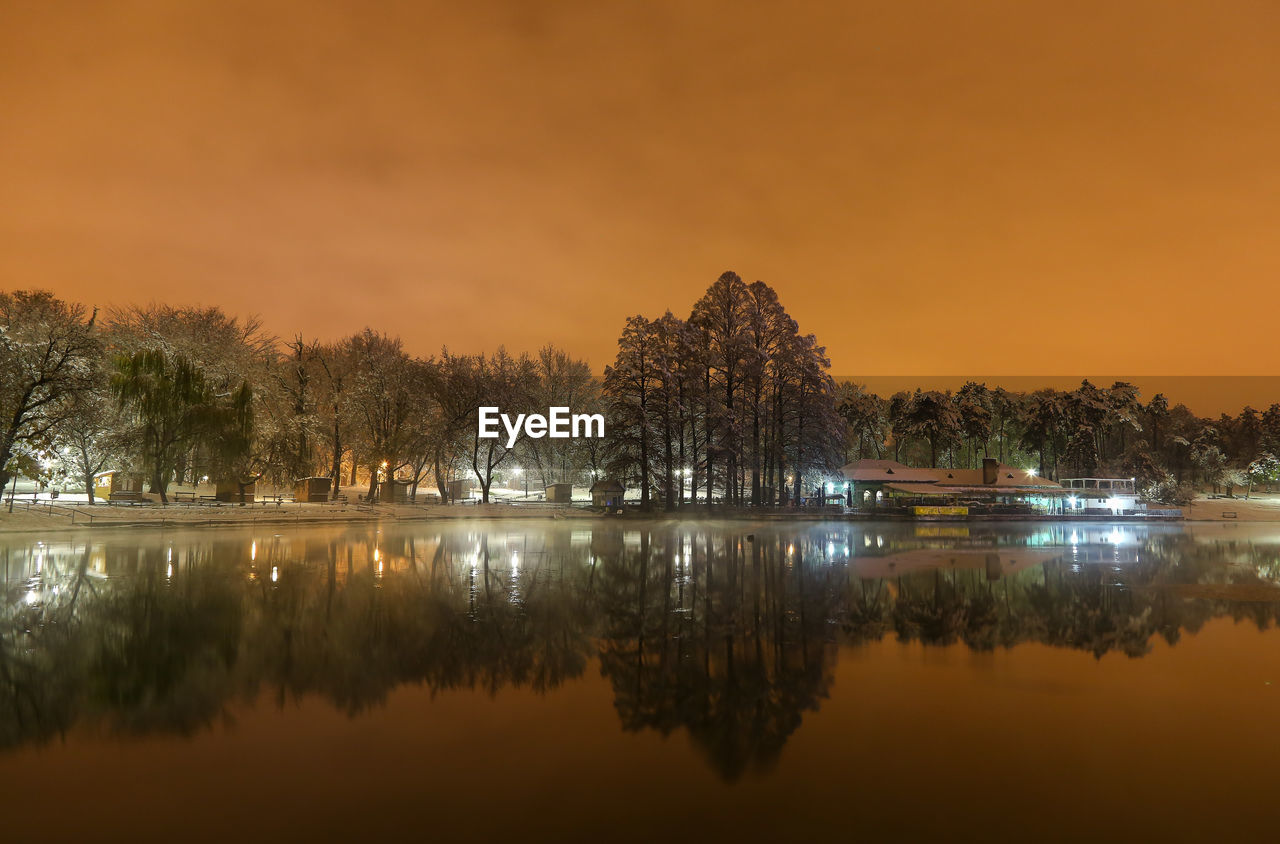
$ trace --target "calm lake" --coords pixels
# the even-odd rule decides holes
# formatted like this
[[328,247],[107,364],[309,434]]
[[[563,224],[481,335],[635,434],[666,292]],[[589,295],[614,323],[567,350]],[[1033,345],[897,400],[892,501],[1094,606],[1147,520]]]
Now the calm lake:
[[1133,525],[605,522],[529,520],[183,532],[138,531],[0,538],[0,807],[5,841],[135,839],[363,839],[410,832],[414,838],[561,840],[773,839],[1274,840],[1280,833],[1274,778],[1280,755],[1280,525]]

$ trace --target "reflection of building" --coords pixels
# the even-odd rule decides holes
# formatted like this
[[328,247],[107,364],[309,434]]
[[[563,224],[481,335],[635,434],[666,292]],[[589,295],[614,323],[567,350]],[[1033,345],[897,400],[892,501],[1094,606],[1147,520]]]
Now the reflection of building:
[[857,576],[864,579],[893,577],[911,572],[939,569],[975,569],[984,571],[987,580],[995,580],[1064,557],[1064,549],[993,548],[988,549],[921,548],[873,557],[855,557],[851,562],[851,567]]
[[851,484],[851,498],[855,507],[870,508],[892,504],[939,504],[1020,505],[1050,512],[1061,511],[1069,492],[1056,482],[987,458],[980,469],[943,469],[911,468],[891,460],[861,460],[847,465],[840,471]]

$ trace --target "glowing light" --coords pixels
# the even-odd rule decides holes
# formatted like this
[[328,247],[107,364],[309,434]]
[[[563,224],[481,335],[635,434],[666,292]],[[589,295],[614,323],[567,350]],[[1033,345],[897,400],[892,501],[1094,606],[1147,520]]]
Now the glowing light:
[[166,574],[166,578],[172,578],[173,572],[173,567],[170,562],[167,566]]
[[1078,501],[1076,496],[1073,495],[1068,497],[1067,501],[1070,508],[1074,509],[1077,507]]
[[1038,473],[1036,469],[1028,469],[1027,472],[1028,476],[1032,477],[1036,477]]
[[271,578],[272,582],[277,582],[279,577],[278,568],[279,567],[273,566],[271,572]]
[[373,560],[376,562],[380,561],[380,549],[375,548],[373,552]]
[[34,590],[26,592],[25,599],[26,603],[33,605],[39,602],[39,594]]
[[251,543],[251,561],[256,561],[256,540]]

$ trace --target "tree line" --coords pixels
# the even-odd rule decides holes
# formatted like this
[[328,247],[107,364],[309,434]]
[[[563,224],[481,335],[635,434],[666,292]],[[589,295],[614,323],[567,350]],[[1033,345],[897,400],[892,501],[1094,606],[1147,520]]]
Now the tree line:
[[[643,507],[800,504],[853,459],[888,458],[914,466],[977,467],[985,456],[1033,469],[1047,477],[1134,477],[1152,499],[1185,500],[1197,484],[1227,491],[1274,483],[1280,475],[1280,403],[1208,420],[1158,394],[1146,401],[1130,383],[1017,393],[971,381],[956,391],[916,390],[881,398],[855,383],[834,381],[825,349],[814,335],[803,333],[770,286],[726,271],[696,301],[687,317],[634,315],[624,321],[615,360],[596,378],[586,362],[551,344],[532,355],[511,353],[412,355],[397,338],[368,328],[336,341],[272,336],[257,318],[240,319],[214,307],[134,306],[98,311],[42,291],[0,292],[0,485],[19,475],[43,482],[82,481],[92,496],[93,475],[112,468],[144,475],[149,491],[167,500],[170,487],[206,481],[281,486],[306,477],[329,477],[334,496],[346,486],[374,501],[392,478],[408,485],[412,496],[431,486],[445,499],[453,480],[472,482],[488,502],[494,482],[512,485],[522,472],[535,490],[557,482],[583,485],[605,478],[620,480]],[[514,443],[479,437],[479,407],[496,406],[508,414],[542,412],[555,405],[607,416],[605,438],[531,438],[522,430]]]
[[600,406],[599,386],[586,363],[551,345],[532,355],[513,355],[501,348],[490,354],[463,355],[444,350],[437,356],[422,359],[407,353],[400,339],[369,329],[333,342],[270,336],[256,318],[242,320],[214,307],[133,306],[101,313],[41,291],[0,292],[0,482],[6,485],[17,475],[47,482],[65,478],[84,483],[92,500],[94,475],[110,468],[142,474],[150,491],[167,501],[171,485],[212,481],[248,485],[262,481],[279,486],[307,477],[331,477],[333,491],[361,484],[371,500],[392,477],[417,486],[433,482],[443,495],[451,479],[475,477],[486,497],[497,473],[516,462],[546,483],[571,479],[600,457],[583,441],[523,439],[509,450],[476,437],[477,407],[492,403],[521,412],[551,405]]
[[1218,419],[1203,418],[1159,393],[1144,402],[1136,386],[1120,380],[1104,388],[1085,380],[1074,390],[1044,389],[1022,394],[970,380],[957,391],[901,391],[884,399],[851,382],[838,386],[838,412],[848,425],[846,459],[891,459],[917,466],[975,468],[987,457],[1029,468],[1046,477],[1133,477],[1147,496],[1160,501],[1188,501],[1197,485],[1232,494],[1235,489],[1274,484],[1280,476],[1280,402],[1260,412],[1248,406],[1235,416],[1223,413]]

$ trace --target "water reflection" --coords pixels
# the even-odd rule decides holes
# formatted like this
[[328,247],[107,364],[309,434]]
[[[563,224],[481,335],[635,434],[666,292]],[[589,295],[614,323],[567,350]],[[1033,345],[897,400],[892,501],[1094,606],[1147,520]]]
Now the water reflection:
[[0,629],[0,748],[47,740],[79,726],[121,734],[192,733],[229,718],[245,702],[321,696],[354,716],[406,683],[422,684],[432,690],[525,688],[545,693],[597,665],[610,684],[623,729],[687,733],[721,777],[730,780],[773,763],[804,717],[829,695],[839,647],[885,638],[986,651],[1025,642],[1140,658],[1158,638],[1173,644],[1214,617],[1227,616],[1268,628],[1280,605],[1280,530],[1239,527],[864,525],[767,526],[485,523],[426,528],[336,529],[267,533],[114,534],[7,544],[0,549],[4,589]]

